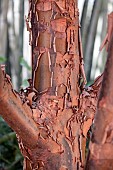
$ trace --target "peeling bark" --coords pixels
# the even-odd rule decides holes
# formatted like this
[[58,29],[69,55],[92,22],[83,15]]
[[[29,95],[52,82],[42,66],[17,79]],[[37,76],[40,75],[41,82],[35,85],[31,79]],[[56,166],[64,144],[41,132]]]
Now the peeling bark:
[[[84,168],[86,139],[88,130],[92,124],[96,108],[96,104],[101,83],[102,76],[96,79],[96,80],[92,86],[85,89],[84,86],[86,81],[83,64],[83,57],[81,44],[81,40],[79,32],[79,16],[77,0],[61,0],[57,1],[51,0],[41,0],[39,1],[29,0],[30,6],[28,17],[26,20],[28,29],[30,33],[30,43],[32,47],[32,65],[33,69],[32,78],[32,82],[29,81],[30,85],[27,89],[21,90],[19,94],[15,93],[11,85],[9,77],[0,68],[0,113],[7,122],[17,134],[18,138],[19,146],[24,157],[24,170],[33,170],[37,169],[42,170],[81,170]],[[31,25],[28,23],[31,22]]]
[[[80,90],[79,85],[80,63],[80,53],[78,37],[79,37],[79,30],[78,9],[74,0],[69,1],[63,0],[65,1],[39,1],[35,3],[31,0],[31,19],[29,18],[27,19],[31,21],[31,41],[33,53],[33,73],[34,71],[33,80],[33,84],[35,89],[39,95],[38,99],[36,101],[36,107],[33,111],[33,116],[36,123],[38,124],[39,128],[43,129],[43,132],[40,132],[40,137],[44,140],[49,151],[47,157],[41,156],[44,155],[45,149],[42,155],[37,157],[37,163],[39,159],[41,163],[38,168],[43,165],[43,169],[77,169],[77,167],[82,168],[82,163],[80,149],[80,141],[83,137],[80,137],[81,132],[80,128],[81,124],[77,118],[76,114],[77,114]],[[38,166],[37,164],[33,166]],[[49,162],[50,159],[51,165]],[[35,28],[35,32],[33,31]]]
[[[9,77],[6,74],[4,78],[1,68],[0,69],[0,115],[2,115],[2,116],[15,132],[20,136],[22,140],[25,144],[25,145],[30,147],[31,148],[35,146],[36,147],[38,136],[38,132],[37,127],[33,120],[32,119],[32,113],[30,109],[26,104],[22,104],[22,102],[20,99],[19,95],[12,89],[12,85],[11,85]],[[30,138],[31,140],[28,139]]]
[[[34,120],[37,124],[40,132],[38,141],[40,147],[40,143],[43,143],[43,148],[36,148],[28,153],[30,154],[26,156],[30,159],[32,167],[39,169],[66,169],[70,170],[79,169],[83,169],[85,158],[85,149],[87,132],[91,125],[95,110],[95,105],[92,109],[92,116],[85,115],[86,108],[90,106],[83,104],[84,97],[86,102],[93,98],[97,99],[97,91],[94,95],[92,94],[91,98],[87,96],[90,96],[90,88],[86,95],[85,91],[79,95],[81,90],[79,85],[80,77],[82,77],[84,84],[86,81],[83,65],[83,57],[81,45],[81,41],[79,33],[79,15],[77,5],[77,1],[72,0],[70,1],[63,0],[65,1],[39,1],[34,4],[34,1],[30,1],[30,9],[29,14],[27,20],[27,25],[30,20],[31,22],[31,29],[28,24],[28,29],[30,32],[30,43],[32,46],[32,54],[33,78],[33,88],[35,92],[32,97],[32,91],[28,96],[29,99],[31,94],[32,98],[31,107],[33,111],[33,116]],[[83,133],[83,128],[85,129]]]
[[86,165],[86,169],[89,170],[89,169],[92,170],[96,169],[97,170],[110,170],[113,166],[113,155],[112,151],[113,147],[112,140],[113,142],[113,112],[112,108],[113,102],[113,90],[112,86],[113,76],[113,65],[112,67],[113,59],[113,35],[112,33],[112,38],[110,38],[111,40],[109,44],[108,51],[108,57],[104,73],[103,81],[102,82],[102,86],[99,98],[98,104],[97,111],[94,123],[93,132],[90,144],[89,151],[88,159]]

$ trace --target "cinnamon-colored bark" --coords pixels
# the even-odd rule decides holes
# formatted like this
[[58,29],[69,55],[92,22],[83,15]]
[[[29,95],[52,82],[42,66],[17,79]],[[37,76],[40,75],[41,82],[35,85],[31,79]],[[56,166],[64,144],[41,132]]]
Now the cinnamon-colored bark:
[[[9,76],[8,78],[7,75],[3,74],[3,73],[0,66],[0,114],[11,127],[21,138],[24,143],[31,148],[36,147],[37,142],[38,138],[38,131],[37,127],[32,118],[32,112],[29,107],[25,104],[22,104],[22,102],[20,99],[19,95],[14,91],[10,82]],[[29,140],[30,139],[32,140]]]
[[[24,170],[32,170],[36,169],[43,170],[81,170],[84,168],[86,139],[88,130],[92,124],[96,108],[98,93],[101,83],[102,76],[99,77],[92,86],[85,89],[84,85],[86,81],[83,64],[83,59],[80,36],[79,33],[79,16],[77,0],[61,0],[57,1],[51,0],[43,0],[37,1],[33,0],[29,0],[30,6],[27,22],[28,29],[30,33],[30,43],[32,46],[32,63],[33,71],[32,78],[33,83],[25,91],[21,91],[20,97],[14,92],[9,79],[0,69],[0,113],[17,134],[18,138],[19,146],[24,157]],[[31,20],[31,27],[28,25]]]
[[101,51],[106,44],[106,50],[108,51],[109,44],[111,40],[113,29],[113,12],[111,12],[108,16],[108,22],[107,29],[107,33],[101,45],[99,50]]
[[[39,148],[35,149],[42,154],[35,156],[37,159],[34,166],[38,166],[38,162],[41,162],[39,166],[43,166],[43,169],[68,169],[72,170],[78,167],[82,169],[83,161],[81,154],[82,154],[81,147],[82,149],[82,137],[80,128],[81,124],[79,117],[77,119],[77,114],[80,91],[79,85],[80,65],[82,59],[80,55],[79,34],[79,21],[77,3],[73,0],[69,1],[65,0],[55,1],[45,1],[39,1],[35,3],[31,0],[31,17],[27,19],[32,21],[31,24],[31,36],[32,52],[33,67],[34,71],[33,82],[34,87],[39,95],[40,95],[36,102],[36,106],[33,110],[33,117],[39,128],[41,128],[40,135],[41,141],[45,146],[47,148],[48,152],[44,148],[41,153]],[[35,10],[32,10],[33,5]],[[44,156],[46,153],[46,157]]]
[[[65,168],[64,164],[69,168],[67,169],[72,169],[73,163],[71,162],[73,159],[71,154],[75,153],[77,156],[77,150],[81,145],[82,161],[83,163],[85,159],[85,143],[88,129],[89,129],[92,123],[92,120],[94,116],[97,98],[97,93],[101,83],[101,77],[98,78],[92,86],[85,91],[85,90],[81,93],[80,98],[80,105],[79,110],[75,112],[77,115],[77,119],[82,121],[81,128],[84,132],[80,131],[80,134],[82,133],[80,141],[82,142],[79,147],[76,141],[75,147],[78,146],[78,148],[73,148],[72,152],[70,149],[71,145],[67,144],[68,139],[68,129],[75,127],[75,132],[78,133],[79,131],[76,131],[76,127],[79,130],[79,123],[78,126],[74,118],[74,114],[71,109],[71,107],[67,109],[63,109],[63,99],[59,97],[45,95],[38,101],[37,108],[33,109],[33,115],[35,122],[31,121],[31,115],[30,110],[28,105],[22,103],[18,95],[14,92],[10,83],[10,78],[3,74],[1,70],[0,78],[1,76],[0,86],[3,93],[0,93],[1,99],[0,107],[1,109],[0,113],[3,117],[8,123],[16,132],[19,136],[18,140],[20,148],[25,158],[24,165],[24,170],[31,170],[35,167],[43,167],[43,169],[60,169],[63,163],[63,168]],[[55,111],[57,108],[57,104],[58,105],[59,110],[55,119],[51,119],[52,114],[56,115]],[[31,97],[33,92],[28,94],[27,101],[30,105],[31,101]],[[48,129],[47,122],[49,120],[55,121],[50,123],[50,129]],[[37,117],[40,113],[41,109],[46,111],[42,112],[42,117]],[[8,96],[3,98],[5,91]],[[36,129],[34,123],[36,122],[38,123]],[[8,100],[12,101],[11,102],[9,107]],[[39,136],[37,128],[38,128],[40,132]],[[66,139],[64,134],[67,134]],[[41,160],[44,160],[44,165],[43,163]],[[69,119],[72,114],[71,120]],[[63,128],[62,132],[59,131]],[[53,136],[49,133],[52,132]],[[79,169],[83,169],[81,166]],[[69,120],[67,125],[67,120]],[[91,107],[89,104],[90,101]],[[72,121],[74,121],[73,123],[72,125]],[[7,93],[6,88],[8,91]],[[88,113],[91,112],[92,114]],[[65,147],[65,153],[64,149]],[[68,163],[68,165],[65,164]],[[71,127],[70,123],[71,122]],[[37,138],[38,135],[38,140]]]
[[111,40],[109,44],[108,50],[108,54],[107,61],[105,69],[102,83],[102,87],[100,93],[100,95],[98,103],[97,111],[93,127],[93,132],[90,144],[89,151],[88,159],[86,165],[86,170],[109,170],[113,168],[113,151],[112,153],[113,147],[113,85],[112,87],[113,81],[113,33],[112,36]]

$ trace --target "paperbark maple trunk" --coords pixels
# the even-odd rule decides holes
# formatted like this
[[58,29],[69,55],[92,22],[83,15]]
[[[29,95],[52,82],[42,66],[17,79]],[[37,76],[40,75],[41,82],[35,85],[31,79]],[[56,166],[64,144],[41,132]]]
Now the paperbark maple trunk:
[[[36,169],[43,170],[80,170],[84,168],[85,154],[85,149],[87,133],[92,123],[95,111],[97,98],[97,92],[100,86],[100,78],[96,80],[92,87],[86,90],[83,88],[86,81],[83,67],[81,43],[79,31],[79,17],[77,0],[41,1],[29,0],[30,5],[29,14],[27,20],[27,24],[31,39],[30,43],[32,46],[32,64],[33,72],[32,77],[33,81],[25,91],[23,89],[18,95],[12,88],[9,77],[0,68],[0,113],[3,117],[18,135],[18,140],[21,151],[25,159],[24,164],[24,170],[32,170]],[[29,21],[31,22],[29,27]]]
[[[37,151],[41,154],[37,154],[37,162],[41,162],[40,163],[39,167],[43,167],[45,169],[58,169],[62,170],[65,169],[72,170],[77,169],[81,169],[83,164],[83,160],[81,154],[82,141],[82,137],[80,128],[81,124],[76,115],[78,109],[78,105],[80,92],[79,84],[80,76],[80,59],[81,53],[80,55],[79,32],[79,15],[77,5],[77,1],[73,0],[63,0],[58,1],[31,1],[31,6],[29,15],[31,22],[31,33],[32,57],[33,79],[33,87],[37,90],[39,97],[37,105],[38,110],[34,110],[33,116],[35,120],[39,127],[44,128],[42,129],[48,133],[41,132],[40,139],[42,145],[47,145]],[[42,106],[40,103],[43,103],[43,108]]]

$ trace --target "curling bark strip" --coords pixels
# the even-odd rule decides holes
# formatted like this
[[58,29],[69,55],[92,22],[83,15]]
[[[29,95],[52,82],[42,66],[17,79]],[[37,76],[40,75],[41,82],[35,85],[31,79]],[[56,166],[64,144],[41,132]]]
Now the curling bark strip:
[[94,123],[92,138],[90,144],[88,159],[86,165],[86,170],[110,170],[113,165],[113,151],[112,153],[113,147],[113,104],[113,85],[112,87],[113,81],[113,34],[112,32],[112,37],[110,43],[109,42],[108,53],[107,61],[106,65],[103,78],[101,92],[100,90],[100,95],[98,103],[97,111]]
[[[92,123],[95,111],[98,92],[101,82],[101,77],[98,78],[92,86],[86,89],[83,88],[86,81],[83,65],[83,58],[81,45],[81,41],[79,33],[79,16],[77,0],[58,0],[60,1],[52,0],[29,0],[30,6],[27,20],[27,26],[30,33],[30,43],[32,47],[32,51],[33,83],[22,92],[23,98],[20,94],[20,98],[13,90],[9,80],[6,75],[4,76],[0,73],[1,84],[0,89],[2,93],[0,94],[1,98],[0,113],[10,126],[15,130],[18,135],[19,146],[24,157],[24,170],[34,170],[38,169],[45,170],[81,170],[84,168],[85,154],[85,149],[87,133]],[[3,95],[6,88],[7,94]],[[16,120],[18,124],[14,124]]]

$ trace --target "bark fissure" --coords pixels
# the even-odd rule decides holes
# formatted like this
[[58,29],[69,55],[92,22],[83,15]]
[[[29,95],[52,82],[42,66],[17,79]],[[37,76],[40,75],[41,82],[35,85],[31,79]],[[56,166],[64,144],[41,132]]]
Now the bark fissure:
[[[86,81],[83,64],[83,58],[79,26],[79,16],[77,0],[61,0],[57,1],[53,0],[43,0],[37,1],[33,0],[29,0],[29,11],[28,18],[26,19],[28,30],[30,33],[30,44],[32,47],[32,83],[30,82],[30,86],[24,90],[21,90],[18,95],[13,89],[8,76],[0,68],[0,113],[3,117],[17,134],[20,149],[25,159],[24,164],[24,170],[32,170],[36,169],[43,170],[81,170],[84,168],[85,156],[85,150],[87,133],[92,123],[94,117],[99,89],[100,89],[102,76],[96,79],[92,87],[84,88]],[[6,90],[8,95],[4,95]]]
[[[85,144],[86,140],[87,132],[91,125],[95,110],[95,106],[93,106],[92,111],[92,115],[88,117],[84,113],[88,105],[83,104],[83,98],[86,97],[85,101],[90,100],[94,97],[95,102],[97,98],[97,91],[93,93],[91,97],[89,97],[92,89],[88,90],[86,96],[86,90],[80,95],[81,90],[79,86],[80,77],[82,77],[82,81],[86,83],[83,65],[83,58],[80,35],[79,34],[79,15],[78,11],[77,4],[74,0],[69,1],[63,0],[65,1],[39,1],[35,3],[31,0],[31,6],[35,10],[31,10],[32,15],[27,17],[29,22],[31,19],[31,23],[32,33],[30,29],[31,37],[30,44],[32,45],[33,73],[33,88],[37,91],[32,97],[32,92],[28,96],[29,99],[31,94],[33,102],[30,107],[33,109],[33,116],[34,120],[37,124],[39,131],[40,131],[39,136],[43,142],[45,141],[46,146],[49,150],[48,157],[53,154],[58,156],[59,164],[55,169],[66,169],[70,170],[75,169],[82,169],[84,165],[85,157]],[[41,167],[43,164],[43,169],[50,168],[50,163],[46,158],[39,155],[33,166],[37,167],[38,162],[42,162]],[[67,145],[69,149],[67,153]],[[45,151],[44,149],[43,154],[44,156]],[[86,120],[83,118],[86,117]],[[83,128],[85,129],[83,132]]]

